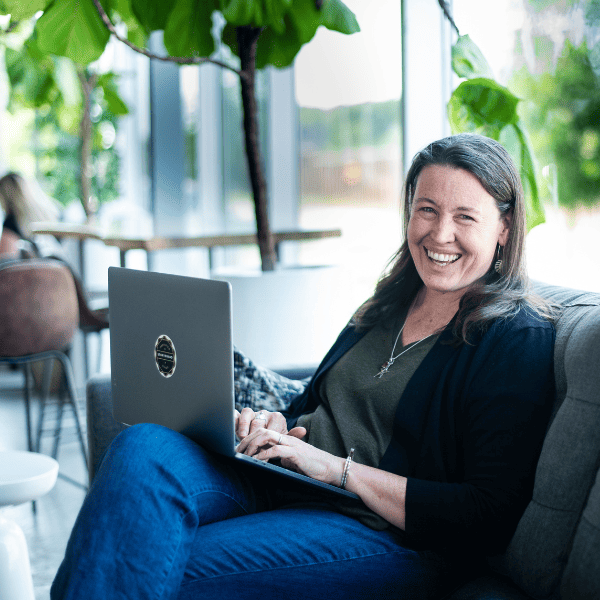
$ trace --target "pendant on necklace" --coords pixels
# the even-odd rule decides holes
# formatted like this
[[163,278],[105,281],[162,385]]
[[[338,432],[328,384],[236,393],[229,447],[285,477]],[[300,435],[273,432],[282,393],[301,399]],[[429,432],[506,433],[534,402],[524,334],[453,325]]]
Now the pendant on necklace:
[[376,376],[376,377],[381,378],[384,374],[388,372],[389,368],[393,365],[393,361],[386,361],[381,367],[380,371],[379,372]]

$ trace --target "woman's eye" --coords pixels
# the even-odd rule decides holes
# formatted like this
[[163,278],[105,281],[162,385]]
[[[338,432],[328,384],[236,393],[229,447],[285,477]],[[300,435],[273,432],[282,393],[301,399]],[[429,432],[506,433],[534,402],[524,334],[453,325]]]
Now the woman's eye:
[[461,215],[460,216],[461,220],[468,220],[473,221],[474,219],[469,215],[463,214]]

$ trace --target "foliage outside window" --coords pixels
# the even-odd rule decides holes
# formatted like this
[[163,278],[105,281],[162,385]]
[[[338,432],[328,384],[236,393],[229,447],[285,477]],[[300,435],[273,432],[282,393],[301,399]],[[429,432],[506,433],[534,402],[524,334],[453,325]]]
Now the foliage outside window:
[[[531,139],[540,163],[545,166],[541,187],[544,198],[572,211],[581,206],[590,207],[600,202],[600,0],[583,3],[570,0],[562,10],[578,11],[584,15],[584,26],[566,32],[566,38],[562,47],[542,32],[534,32],[533,37],[536,61],[528,65],[523,58],[524,49],[521,41],[516,45],[515,52],[521,63],[507,85],[525,99],[521,108],[522,118],[531,133]],[[559,7],[547,2],[529,0],[526,4],[532,19],[557,18]]]
[[[530,209],[533,197],[538,197],[539,217],[533,221],[528,213],[528,227],[543,221],[542,202],[558,204],[572,210],[580,206],[594,206],[600,199],[600,0],[580,1],[523,0],[523,9],[526,16],[526,30],[517,31],[514,50],[515,62],[506,87],[494,82],[483,57],[467,36],[460,37],[453,51],[453,66],[457,74],[468,78],[455,91],[449,105],[449,116],[454,130],[477,130],[501,140],[519,159]],[[524,139],[530,159],[523,160]],[[475,77],[487,75],[488,81],[476,81]]]

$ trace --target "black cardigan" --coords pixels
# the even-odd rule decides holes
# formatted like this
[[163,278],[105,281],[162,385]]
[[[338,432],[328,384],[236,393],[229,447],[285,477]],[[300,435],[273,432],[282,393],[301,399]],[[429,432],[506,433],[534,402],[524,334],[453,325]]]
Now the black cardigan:
[[[532,494],[535,469],[554,399],[553,354],[555,331],[551,324],[522,310],[513,319],[497,321],[470,345],[453,346],[450,326],[442,333],[409,382],[399,402],[395,417],[392,440],[380,463],[379,468],[408,478],[405,507],[407,539],[418,548],[463,550],[489,554],[501,552],[507,545]],[[294,399],[285,414],[290,430],[302,414],[313,412],[320,402],[319,387],[326,373],[364,334],[350,325],[344,329],[322,362],[303,394]]]

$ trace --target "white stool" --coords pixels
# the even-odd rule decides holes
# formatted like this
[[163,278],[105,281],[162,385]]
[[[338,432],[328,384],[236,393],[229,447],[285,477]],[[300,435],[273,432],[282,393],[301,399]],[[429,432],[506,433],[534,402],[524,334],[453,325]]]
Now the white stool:
[[[0,506],[13,505],[35,500],[50,491],[55,484],[58,472],[58,462],[52,458],[38,453],[20,451],[0,451]],[[27,544],[22,530],[16,523],[0,515],[0,599],[5,600],[35,600]]]

